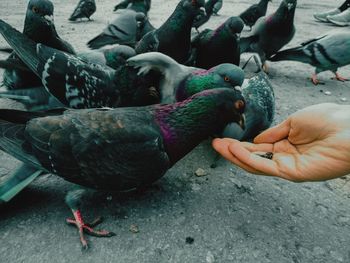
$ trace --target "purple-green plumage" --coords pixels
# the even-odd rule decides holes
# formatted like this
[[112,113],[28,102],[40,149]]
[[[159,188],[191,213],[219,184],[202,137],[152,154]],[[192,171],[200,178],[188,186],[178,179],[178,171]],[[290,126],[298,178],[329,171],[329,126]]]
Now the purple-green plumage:
[[195,62],[194,64],[196,67],[208,69],[220,64],[225,63],[231,63],[239,66],[240,61],[240,57],[239,36],[244,26],[243,21],[238,17],[232,17],[227,19],[224,23],[214,30],[207,29],[203,31],[197,36],[192,40],[193,51],[195,54]]
[[56,174],[73,183],[97,189],[126,190],[151,183],[164,175],[166,171],[208,136],[219,133],[230,122],[241,122],[244,109],[244,100],[240,91],[229,89],[217,89],[205,91],[194,96],[185,101],[167,105],[158,105],[143,107],[108,109],[68,110],[45,113],[34,113],[12,110],[0,110],[0,148],[25,163],[38,169]]

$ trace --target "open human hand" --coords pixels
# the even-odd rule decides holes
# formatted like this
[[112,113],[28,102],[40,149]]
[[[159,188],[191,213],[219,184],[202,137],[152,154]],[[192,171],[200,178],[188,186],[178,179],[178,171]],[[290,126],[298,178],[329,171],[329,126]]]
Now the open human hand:
[[[212,146],[225,158],[251,173],[264,175],[277,176],[288,180],[297,182],[310,181],[321,181],[336,178],[350,173],[350,105],[322,104],[312,106],[308,107],[293,114],[280,124],[263,132],[254,139],[254,143],[242,142],[231,139],[215,139]],[[267,153],[271,153],[272,158],[268,159],[261,156]]]

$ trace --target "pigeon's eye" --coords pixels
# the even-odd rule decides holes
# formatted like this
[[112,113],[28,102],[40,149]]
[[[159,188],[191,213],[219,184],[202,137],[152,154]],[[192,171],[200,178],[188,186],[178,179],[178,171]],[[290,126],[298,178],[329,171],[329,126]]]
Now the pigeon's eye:
[[225,83],[226,82],[230,82],[230,78],[226,76],[224,78]]
[[33,12],[35,13],[39,13],[39,9],[38,8],[34,6],[32,9]]

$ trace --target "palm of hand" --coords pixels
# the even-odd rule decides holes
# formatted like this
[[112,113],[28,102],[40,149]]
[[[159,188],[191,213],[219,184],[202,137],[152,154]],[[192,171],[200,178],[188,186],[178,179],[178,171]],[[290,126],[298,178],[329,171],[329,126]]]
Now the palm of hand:
[[[214,148],[222,154],[225,158],[252,173],[276,176],[293,181],[317,181],[331,179],[350,173],[350,107],[339,109],[339,105],[327,104],[322,104],[307,108],[294,114],[281,124],[268,130],[256,137],[253,144],[229,139],[217,140],[213,142]],[[267,152],[273,153],[273,160],[265,159],[256,154]]]

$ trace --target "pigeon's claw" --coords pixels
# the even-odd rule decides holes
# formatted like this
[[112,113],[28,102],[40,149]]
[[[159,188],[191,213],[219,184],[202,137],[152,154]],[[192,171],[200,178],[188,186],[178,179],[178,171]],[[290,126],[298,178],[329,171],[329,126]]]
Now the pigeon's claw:
[[84,223],[80,211],[78,210],[74,211],[73,209],[74,220],[70,218],[66,219],[66,223],[77,227],[79,232],[80,240],[82,247],[83,251],[88,249],[88,243],[84,236],[84,233],[91,236],[100,237],[110,237],[115,236],[115,233],[104,230],[99,230],[99,231],[92,229],[96,226],[99,225],[103,221],[101,217],[96,218],[92,223]]
[[335,75],[335,77],[331,79],[335,79],[342,82],[348,81],[350,80],[341,76],[340,75],[340,74],[336,72]]
[[267,74],[269,73],[269,69],[267,64],[265,62],[262,66],[263,71]]
[[317,75],[316,74],[312,74],[311,79],[311,80],[314,85],[325,84],[317,79]]

